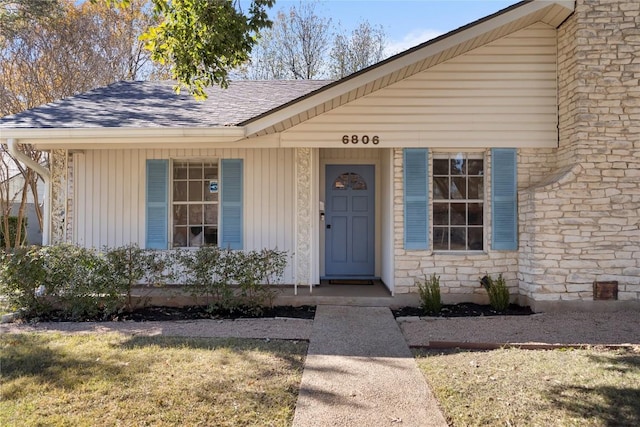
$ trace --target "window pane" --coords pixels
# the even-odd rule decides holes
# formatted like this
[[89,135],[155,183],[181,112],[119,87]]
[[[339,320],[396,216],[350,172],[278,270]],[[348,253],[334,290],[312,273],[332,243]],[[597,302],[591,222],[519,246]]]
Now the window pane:
[[187,206],[185,205],[174,205],[173,210],[173,221],[174,225],[178,225],[178,226],[182,225],[186,226],[187,224]]
[[433,203],[433,215],[434,225],[449,225],[449,205],[446,203]]
[[435,250],[449,250],[448,241],[448,228],[444,227],[434,227],[433,231],[434,247]]
[[483,203],[469,203],[468,206],[468,225],[483,225]]
[[347,189],[348,185],[349,173],[344,173],[346,174],[341,174],[334,182],[333,189],[340,190]]
[[203,206],[201,205],[189,205],[188,214],[189,221],[189,225],[199,225],[203,224],[203,218],[202,214],[203,214],[202,210]]
[[175,227],[174,229],[173,240],[173,246],[176,247],[183,247],[187,246],[187,228],[185,227]]
[[469,177],[468,199],[483,199],[484,195],[484,191],[483,184],[484,186],[484,181],[482,177]]
[[466,183],[466,177],[456,177],[452,179],[451,192],[451,199],[466,199],[467,192]]
[[457,250],[461,251],[466,250],[466,227],[452,227],[450,230],[450,250],[458,251]]
[[445,200],[449,199],[449,178],[445,177],[433,177],[433,187],[434,199],[438,199]]
[[466,208],[466,203],[453,203],[449,206],[451,206],[451,225],[465,225],[467,217]]
[[198,247],[204,245],[204,228],[201,226],[192,226],[188,228],[189,232],[189,245],[187,246],[194,247]]
[[204,179],[207,180],[216,179],[218,178],[218,174],[217,165],[210,165],[205,167],[204,172]]
[[207,201],[218,201],[218,192],[211,192],[209,186],[210,188],[210,182],[206,180],[205,184],[204,193],[204,200]]
[[173,200],[176,201],[186,201],[187,199],[187,182],[185,181],[174,181],[173,190]]
[[468,250],[483,250],[483,227],[470,227],[468,230]]
[[198,163],[194,164],[190,164],[189,167],[189,179],[202,179],[203,175],[203,167],[202,163]]
[[433,174],[436,175],[449,175],[449,160],[447,159],[434,159],[433,162]]
[[351,189],[354,190],[366,190],[367,188],[366,182],[364,180],[359,174],[350,174],[350,181]]
[[187,177],[187,164],[183,163],[174,162],[174,179],[186,179]]
[[188,186],[189,184],[189,189],[188,200],[191,201],[202,201],[203,199],[203,181],[189,181]]
[[484,174],[483,169],[483,163],[484,163],[482,159],[469,159],[468,162],[468,175],[473,176],[481,176]]
[[452,158],[450,162],[451,166],[451,175],[465,175],[466,173],[466,163],[464,155],[463,155],[459,153],[454,157],[456,158]]
[[218,231],[217,227],[205,227],[205,231],[204,238],[205,244],[210,245],[217,245],[218,243]]
[[217,225],[218,223],[218,205],[204,205],[204,223],[208,225]]

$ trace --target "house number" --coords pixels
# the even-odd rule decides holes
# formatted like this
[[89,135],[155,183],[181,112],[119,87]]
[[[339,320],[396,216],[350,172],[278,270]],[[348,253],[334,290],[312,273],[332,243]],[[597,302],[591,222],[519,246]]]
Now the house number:
[[366,135],[344,135],[342,138],[342,143],[346,145],[350,143],[354,144],[358,144],[360,143],[366,145],[370,143],[374,145],[378,145],[380,141],[377,135],[372,136]]

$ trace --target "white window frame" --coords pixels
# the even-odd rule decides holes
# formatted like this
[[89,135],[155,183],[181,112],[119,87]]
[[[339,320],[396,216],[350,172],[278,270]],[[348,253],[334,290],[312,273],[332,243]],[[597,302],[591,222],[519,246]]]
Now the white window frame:
[[[432,152],[429,171],[430,171],[430,177],[429,200],[431,217],[430,226],[431,246],[434,253],[482,253],[486,252],[487,244],[487,201],[488,197],[487,176],[487,169],[488,169],[486,152],[483,150],[472,150],[435,150]],[[447,158],[451,159],[461,154],[465,156],[465,160],[482,160],[483,164],[482,178],[483,191],[482,198],[474,199],[437,199],[434,190],[436,174],[435,171],[435,160]],[[448,245],[448,249],[436,248],[436,228],[441,227],[445,227],[450,228],[457,225],[451,223],[451,217],[447,225],[436,224],[435,217],[435,205],[439,203],[464,203],[466,204],[477,203],[482,203],[482,226],[470,226],[468,222],[468,215],[464,223],[457,226],[465,228],[465,242],[468,247],[469,241],[468,229],[473,228],[478,228],[482,229],[482,247],[479,249],[461,249],[457,248],[451,249],[451,243],[449,238]],[[468,170],[464,176],[469,180]],[[449,179],[453,176],[449,170]]]
[[[216,241],[213,245],[218,246],[220,241],[220,214],[221,210],[220,193],[217,193],[217,200],[207,201],[180,201],[176,203],[174,199],[174,187],[176,180],[174,175],[176,163],[199,164],[203,165],[203,169],[208,164],[212,165],[215,164],[217,171],[217,176],[215,179],[220,186],[220,177],[221,159],[216,157],[210,158],[189,158],[174,158],[170,159],[169,211],[169,228],[170,247],[176,249],[195,249],[206,244],[212,244],[206,242],[204,228],[214,226],[216,231]],[[182,205],[186,206],[193,205],[213,205],[217,206],[217,212],[216,216],[217,220],[215,224],[204,224],[204,217],[203,223],[198,225],[203,227],[203,232],[200,243],[190,237],[187,245],[175,246],[175,234],[176,224],[174,224],[174,209],[175,205]],[[186,182],[188,190],[189,184],[189,178],[187,174]],[[204,184],[208,179],[203,176],[201,179]],[[187,214],[187,228],[190,228],[189,221]],[[204,209],[202,215],[204,216]]]

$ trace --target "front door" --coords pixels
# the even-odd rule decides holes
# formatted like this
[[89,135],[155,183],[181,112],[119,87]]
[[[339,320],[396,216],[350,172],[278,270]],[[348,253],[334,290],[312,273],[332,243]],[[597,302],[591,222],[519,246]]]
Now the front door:
[[375,169],[373,165],[326,165],[325,239],[325,276],[373,276],[375,272],[375,247],[374,195]]

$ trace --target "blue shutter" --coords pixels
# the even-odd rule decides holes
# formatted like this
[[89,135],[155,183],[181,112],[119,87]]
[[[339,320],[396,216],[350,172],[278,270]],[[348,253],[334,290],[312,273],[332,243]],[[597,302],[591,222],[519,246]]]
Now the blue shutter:
[[146,243],[145,247],[148,249],[167,249],[168,245],[168,174],[169,170],[168,165],[168,160],[147,160],[146,167]]
[[428,162],[428,149],[404,149],[404,168],[404,245],[405,249],[423,250],[429,248],[428,234],[429,228],[429,211]]
[[243,249],[243,159],[223,159],[221,162],[221,235],[220,246],[223,248],[236,249]]
[[491,181],[492,189],[491,193],[492,203],[492,249],[497,250],[518,250],[517,227],[517,153],[516,149],[510,148],[493,148],[491,156],[492,161],[491,170]]

